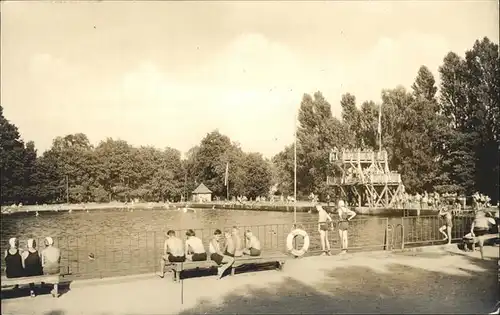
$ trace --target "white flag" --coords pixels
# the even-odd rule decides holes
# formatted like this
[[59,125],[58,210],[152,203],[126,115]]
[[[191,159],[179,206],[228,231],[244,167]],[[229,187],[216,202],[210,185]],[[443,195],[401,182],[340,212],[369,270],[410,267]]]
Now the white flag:
[[227,186],[228,184],[228,171],[229,163],[227,162],[226,166],[225,177],[225,181],[224,186]]

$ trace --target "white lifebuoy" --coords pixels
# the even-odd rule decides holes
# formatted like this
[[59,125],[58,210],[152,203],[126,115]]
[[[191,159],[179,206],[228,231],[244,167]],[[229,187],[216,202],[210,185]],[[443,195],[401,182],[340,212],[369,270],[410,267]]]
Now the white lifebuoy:
[[[301,229],[294,229],[287,237],[287,250],[293,255],[297,257],[303,256],[307,251],[309,247],[310,243],[310,240],[308,235],[307,232]],[[295,249],[293,246],[293,241],[295,237],[301,235],[304,239],[304,243],[302,248],[300,249]]]

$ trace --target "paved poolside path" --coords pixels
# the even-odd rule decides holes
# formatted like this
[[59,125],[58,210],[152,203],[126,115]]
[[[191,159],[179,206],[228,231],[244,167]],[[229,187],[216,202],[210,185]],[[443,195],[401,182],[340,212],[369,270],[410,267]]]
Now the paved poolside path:
[[40,295],[35,298],[23,297],[4,298],[1,303],[2,314],[37,314],[52,315],[75,314],[201,314],[230,313],[246,314],[267,313],[281,314],[300,313],[304,314],[333,313],[451,313],[485,314],[491,311],[499,296],[498,260],[499,246],[486,248],[487,260],[480,260],[479,252],[465,254],[454,247],[431,247],[419,252],[392,253],[388,252],[361,253],[327,257],[312,257],[288,261],[284,272],[268,271],[245,273],[217,280],[212,276],[184,280],[184,305],[180,303],[181,285],[149,275],[138,278],[119,278],[107,280],[76,281],[71,284],[71,289],[58,299],[54,299],[49,295]]

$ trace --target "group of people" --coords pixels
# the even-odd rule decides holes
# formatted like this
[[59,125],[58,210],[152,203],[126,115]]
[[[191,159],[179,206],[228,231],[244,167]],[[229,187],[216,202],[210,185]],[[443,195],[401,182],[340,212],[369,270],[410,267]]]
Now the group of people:
[[[336,213],[338,217],[339,222],[338,227],[339,237],[341,244],[341,254],[346,254],[348,247],[348,231],[349,223],[356,215],[356,213],[348,208],[345,204],[343,200],[339,200]],[[317,205],[316,208],[318,212],[318,231],[320,235],[320,239],[322,251],[322,255],[331,255],[330,245],[328,236],[328,232],[330,229],[333,230],[333,221],[332,217],[321,205]]]
[[[475,216],[470,228],[470,233],[466,234],[463,238],[464,244],[470,244],[474,252],[476,240],[480,247],[481,258],[484,259],[483,247],[485,239],[484,235],[491,233],[491,227],[497,225],[497,230],[500,225],[500,221],[498,217],[498,213],[497,211],[496,219],[491,216],[491,213],[480,210],[476,211]],[[464,246],[464,249],[467,249],[467,246]]]
[[[54,240],[50,237],[46,237],[44,241],[46,247],[39,253],[36,247],[37,245],[35,239],[28,239],[26,242],[26,250],[22,250],[19,245],[19,240],[14,237],[9,239],[9,249],[5,251],[5,273],[7,278],[13,278],[37,276],[47,274],[58,274],[61,255],[60,254],[60,249],[54,246]],[[30,296],[35,297],[34,284],[30,284]]]
[[243,240],[241,237],[238,227],[234,227],[229,231],[225,231],[223,241],[222,230],[216,229],[210,241],[208,250],[209,256],[201,239],[197,237],[195,232],[191,229],[186,232],[186,241],[181,240],[173,230],[169,230],[166,234],[162,259],[160,261],[160,277],[164,278],[164,267],[166,263],[176,263],[188,261],[205,261],[209,258],[218,265],[218,278],[220,279],[226,270],[232,266],[235,257],[240,257],[244,255],[255,256],[260,256],[261,252],[261,245],[259,239],[249,230],[245,231]]
[[473,201],[473,205],[474,209],[485,208],[487,208],[491,206],[490,202],[491,200],[492,199],[488,196],[477,192],[472,195]]
[[[489,234],[492,226],[499,225],[500,222],[498,216],[498,211],[496,215],[496,220],[489,212],[482,210],[476,210],[473,221],[470,228],[470,232],[463,237],[463,242],[466,244],[470,244],[474,251],[476,242],[479,243],[481,255],[484,259],[483,251],[484,241],[484,235]],[[439,228],[439,232],[444,236],[443,240],[448,241],[448,244],[451,244],[453,223],[453,216],[451,210],[443,206],[440,210],[438,215],[444,220],[444,224]],[[463,248],[467,250],[467,245]]]

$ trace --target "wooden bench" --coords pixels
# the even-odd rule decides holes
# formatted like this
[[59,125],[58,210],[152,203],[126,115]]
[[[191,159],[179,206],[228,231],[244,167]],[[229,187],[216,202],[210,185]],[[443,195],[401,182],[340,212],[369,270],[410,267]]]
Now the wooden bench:
[[[247,256],[235,257],[235,261],[231,267],[231,275],[235,275],[235,269],[240,266],[244,265],[253,264],[259,264],[272,263],[276,262],[278,265],[278,270],[282,270],[286,260],[290,258],[288,255],[279,253],[280,254],[275,253],[267,255],[264,252],[264,255],[258,256]],[[185,270],[189,270],[201,268],[207,268],[218,267],[219,265],[215,262],[209,259],[204,261],[187,261],[183,263],[167,263],[165,266],[173,272],[173,280],[177,282],[180,280],[180,273]]]
[[193,269],[204,268],[218,267],[217,263],[209,259],[208,260],[200,261],[188,261],[188,260],[182,263],[166,263],[166,267],[172,271],[173,273],[173,280],[177,282],[180,281],[180,273],[185,270],[189,270]]
[[53,296],[58,298],[58,285],[60,281],[60,274],[53,275],[45,275],[29,277],[9,278],[2,276],[1,279],[1,286],[2,288],[6,287],[10,287],[18,285],[28,285],[32,283],[37,284],[44,283],[53,284],[54,288]]
[[231,275],[235,275],[235,270],[236,268],[244,265],[253,264],[277,263],[278,265],[277,269],[282,271],[285,263],[290,257],[286,254],[276,253],[266,255],[264,252],[264,255],[258,256],[247,256],[235,257],[235,261],[231,269]]

